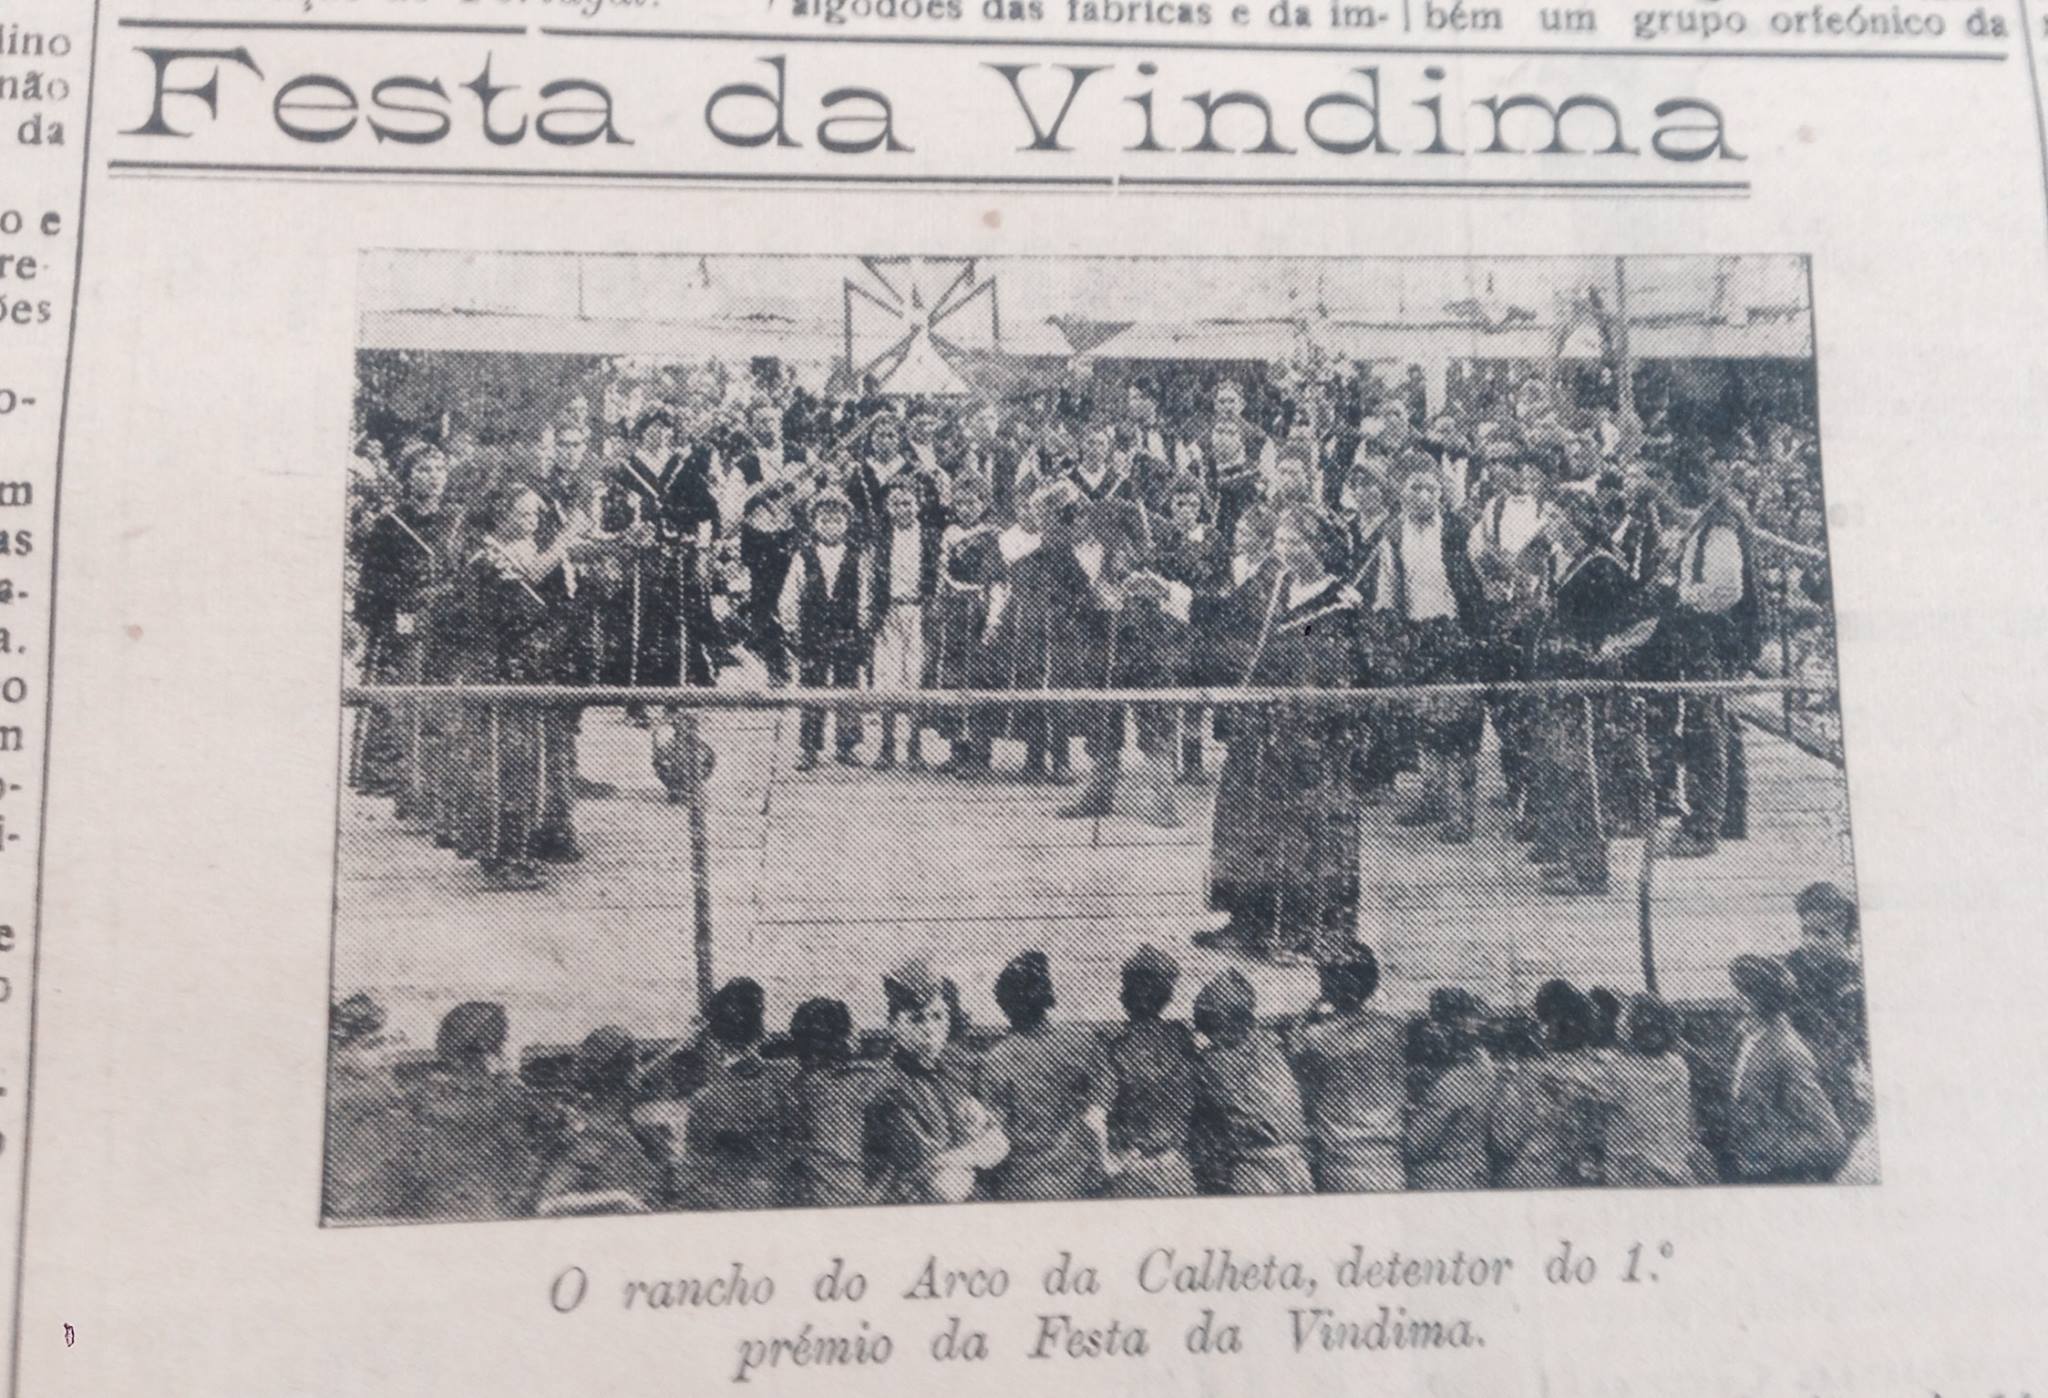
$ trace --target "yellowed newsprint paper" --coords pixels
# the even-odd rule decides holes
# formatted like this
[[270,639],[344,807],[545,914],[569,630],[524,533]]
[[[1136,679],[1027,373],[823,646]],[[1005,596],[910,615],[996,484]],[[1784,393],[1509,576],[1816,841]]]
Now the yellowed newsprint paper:
[[264,1398],[480,1395],[1740,1395],[2012,1398],[2048,1392],[2043,1171],[2042,630],[2048,225],[2040,0],[1703,0],[1672,6],[1484,0],[0,0],[0,1240],[6,1393]]

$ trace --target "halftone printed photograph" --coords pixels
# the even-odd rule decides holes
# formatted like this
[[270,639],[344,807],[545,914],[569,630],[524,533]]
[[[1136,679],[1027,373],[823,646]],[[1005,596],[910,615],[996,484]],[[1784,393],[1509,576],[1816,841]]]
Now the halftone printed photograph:
[[333,941],[322,1222],[353,1225],[631,1213],[1157,1197],[1877,1182],[1878,1169],[1828,550],[1810,268],[1805,257],[1249,258],[619,255],[379,251],[362,254],[347,486]]

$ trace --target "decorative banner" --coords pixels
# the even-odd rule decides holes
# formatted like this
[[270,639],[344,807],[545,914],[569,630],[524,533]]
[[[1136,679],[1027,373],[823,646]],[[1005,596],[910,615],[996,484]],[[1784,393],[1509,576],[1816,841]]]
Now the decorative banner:
[[1001,353],[1000,317],[995,279],[980,277],[973,258],[861,258],[862,273],[843,282],[845,362],[856,385],[871,376],[882,393],[908,396],[963,396],[976,389],[971,366]]

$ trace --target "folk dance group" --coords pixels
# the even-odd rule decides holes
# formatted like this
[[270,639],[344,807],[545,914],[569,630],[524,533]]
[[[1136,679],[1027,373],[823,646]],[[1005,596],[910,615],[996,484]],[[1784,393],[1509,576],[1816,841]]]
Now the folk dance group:
[[[1244,389],[1224,379],[1204,419],[1167,425],[1142,384],[1120,412],[1004,423],[987,404],[954,415],[882,408],[830,432],[763,400],[735,423],[657,409],[622,427],[606,452],[574,421],[534,445],[462,450],[416,441],[380,468],[357,534],[355,604],[367,681],[705,686],[734,671],[850,692],[846,706],[802,712],[796,767],[833,760],[859,766],[863,709],[882,718],[873,767],[926,766],[928,735],[946,740],[940,771],[992,780],[1003,739],[1023,746],[1014,780],[1071,785],[1076,738],[1088,758],[1088,781],[1062,815],[1131,809],[1174,822],[1173,781],[1202,781],[1209,733],[1225,747],[1216,804],[1211,904],[1230,918],[1210,939],[1279,961],[1326,962],[1347,953],[1357,920],[1361,812],[1413,771],[1413,800],[1396,818],[1453,844],[1473,839],[1483,733],[1495,730],[1511,825],[1560,897],[1605,891],[1608,841],[1676,813],[1675,855],[1701,857],[1742,828],[1741,744],[1724,697],[1457,691],[1362,704],[1282,703],[1216,709],[1035,702],[1047,690],[1197,686],[1316,690],[1585,678],[1730,679],[1755,660],[1762,625],[1752,530],[1721,463],[1702,451],[1687,511],[1663,470],[1620,461],[1585,477],[1547,442],[1508,430],[1424,432],[1390,399],[1376,441],[1345,453],[1304,433],[1269,433],[1246,415]],[[351,779],[483,869],[493,888],[534,887],[548,863],[575,860],[577,708],[476,700],[463,704],[382,702],[358,726]],[[708,755],[679,751],[661,706],[653,706],[655,769],[675,793]],[[968,688],[1015,695],[1001,704],[920,708],[919,693]]]

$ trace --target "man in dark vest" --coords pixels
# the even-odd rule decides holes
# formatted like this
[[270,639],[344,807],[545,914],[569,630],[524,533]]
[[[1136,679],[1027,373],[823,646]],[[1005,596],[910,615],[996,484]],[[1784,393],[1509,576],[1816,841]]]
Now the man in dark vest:
[[[867,659],[871,572],[867,546],[849,536],[853,510],[845,494],[828,488],[812,498],[809,509],[811,537],[790,568],[782,592],[780,611],[784,630],[794,638],[801,686],[858,689]],[[825,712],[809,706],[801,713],[799,771],[813,770],[823,746]],[[856,751],[863,727],[858,712],[843,707],[837,716],[836,749],[839,763],[858,766]]]
[[[1469,531],[1464,520],[1445,509],[1438,464],[1417,451],[1403,457],[1402,504],[1398,520],[1389,523],[1382,536],[1371,591],[1371,606],[1391,627],[1386,639],[1398,678],[1409,685],[1472,681],[1479,645],[1486,633],[1486,599],[1469,551]],[[1421,699],[1409,706],[1424,781],[1418,801],[1396,819],[1403,826],[1437,825],[1444,843],[1464,843],[1471,840],[1479,749],[1485,712],[1475,696],[1457,695]]]

